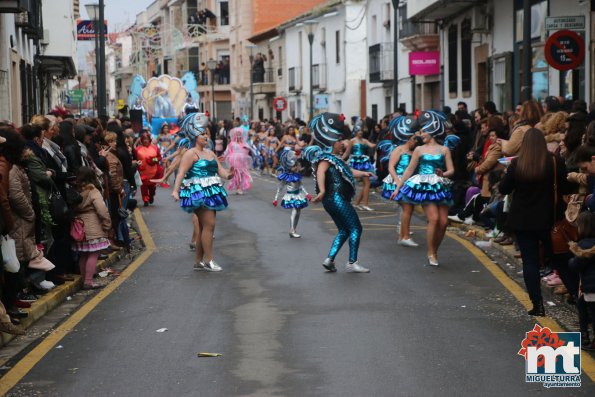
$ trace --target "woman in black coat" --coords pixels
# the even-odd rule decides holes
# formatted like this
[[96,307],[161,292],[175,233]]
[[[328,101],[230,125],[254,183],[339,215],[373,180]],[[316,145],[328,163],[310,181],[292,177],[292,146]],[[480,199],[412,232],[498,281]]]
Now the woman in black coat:
[[[566,181],[567,173],[563,160],[554,157],[547,149],[545,138],[540,130],[532,128],[526,132],[517,158],[513,159],[499,187],[501,194],[512,194],[512,200],[507,222],[507,228],[515,233],[523,262],[523,275],[528,294],[533,304],[533,308],[527,314],[541,316],[545,315],[541,292],[540,277],[540,242],[544,246],[546,257],[551,258],[552,254],[551,237],[551,231],[555,220],[563,217],[563,201],[561,196],[570,192],[572,186]],[[554,180],[557,184],[557,208],[554,208]]]

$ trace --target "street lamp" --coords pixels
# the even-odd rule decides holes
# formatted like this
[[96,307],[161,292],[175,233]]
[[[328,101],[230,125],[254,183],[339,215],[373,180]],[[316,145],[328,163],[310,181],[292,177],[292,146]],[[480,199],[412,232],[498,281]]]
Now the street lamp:
[[207,66],[211,72],[211,111],[213,119],[216,119],[215,103],[214,94],[214,73],[217,66],[217,61],[211,58],[207,62]]
[[309,102],[310,106],[309,111],[309,118],[310,122],[314,117],[313,98],[313,78],[312,74],[313,60],[313,48],[314,32],[316,28],[317,21],[313,20],[304,21],[305,28],[307,35],[309,43],[309,51],[310,55],[309,60],[309,92],[310,98]]
[[253,107],[254,100],[253,81],[253,49],[257,47],[255,44],[251,44],[246,46],[249,50],[250,51],[249,58],[250,66],[249,64],[250,76],[250,120],[254,120]]
[[94,30],[96,41],[96,63],[97,85],[97,108],[98,117],[107,117],[106,102],[106,92],[105,69],[105,43],[104,20],[104,0],[99,0],[99,3],[88,4],[85,6],[90,19],[93,21]]
[[401,0],[392,0],[394,11],[393,41],[393,99],[394,102],[393,107],[395,113],[399,110],[398,95],[398,55],[399,33],[398,31],[399,27],[399,7],[401,4]]
[[[78,84],[78,88],[79,92],[82,92],[81,85],[81,76],[79,75],[77,76]],[[79,102],[79,118],[83,117],[82,116],[82,97],[81,100]]]
[[92,112],[93,116],[97,115],[95,113],[95,80],[92,79],[91,82],[91,90],[92,108]]

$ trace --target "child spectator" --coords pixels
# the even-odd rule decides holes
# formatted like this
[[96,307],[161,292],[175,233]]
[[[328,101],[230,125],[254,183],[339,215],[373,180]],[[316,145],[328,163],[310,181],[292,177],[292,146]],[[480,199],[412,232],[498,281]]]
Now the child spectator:
[[111,228],[111,222],[110,215],[99,188],[99,184],[92,168],[86,167],[81,167],[77,175],[77,185],[84,200],[74,209],[75,215],[83,221],[85,236],[83,241],[77,242],[73,242],[73,250],[78,252],[80,256],[79,261],[80,272],[83,279],[83,289],[95,289],[103,287],[93,282],[93,276],[95,272],[100,251],[109,247],[108,234]]

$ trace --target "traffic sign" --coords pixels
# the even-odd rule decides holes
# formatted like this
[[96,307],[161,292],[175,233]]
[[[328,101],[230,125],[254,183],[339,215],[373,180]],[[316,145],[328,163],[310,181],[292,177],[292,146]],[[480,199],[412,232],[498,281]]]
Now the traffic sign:
[[585,55],[585,46],[584,41],[580,35],[575,32],[568,30],[560,30],[551,35],[546,41],[544,50],[547,63],[556,69],[562,71],[574,69],[578,67],[583,63]]
[[282,112],[287,109],[287,101],[285,98],[281,97],[277,97],[273,99],[273,105],[274,109],[278,112]]
[[546,17],[545,22],[545,26],[546,30],[585,30],[585,16],[565,16],[563,17]]
[[72,102],[83,102],[84,98],[84,91],[80,89],[76,89],[74,90],[70,90],[69,95]]
[[328,109],[329,105],[329,96],[326,94],[317,94],[319,95],[315,95],[314,104],[314,108],[318,110],[323,110]]

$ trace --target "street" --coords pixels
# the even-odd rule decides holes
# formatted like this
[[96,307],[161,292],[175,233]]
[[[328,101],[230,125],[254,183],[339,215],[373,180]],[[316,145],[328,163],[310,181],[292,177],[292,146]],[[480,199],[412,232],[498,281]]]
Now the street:
[[[52,348],[11,392],[11,396],[475,396],[522,396],[535,393],[560,396],[595,395],[595,386],[584,373],[580,389],[545,389],[540,383],[525,383],[524,359],[517,354],[526,332],[532,329],[536,321],[525,314],[526,310],[469,251],[448,236],[440,249],[440,268],[426,266],[425,236],[422,219],[415,217],[413,230],[419,249],[396,246],[394,206],[373,200],[374,212],[359,212],[364,229],[359,258],[361,264],[372,269],[370,274],[345,274],[347,245],[337,257],[338,273],[324,273],[322,266],[336,229],[320,204],[304,209],[298,229],[302,239],[288,238],[289,211],[271,206],[276,186],[274,178],[254,176],[254,187],[244,196],[229,195],[230,209],[217,214],[215,258],[225,271],[221,273],[194,272],[193,255],[187,248],[192,229],[190,216],[180,211],[169,195],[171,190],[159,189],[155,205],[141,210],[157,247],[155,253],[127,280],[60,341],[61,349]],[[197,357],[198,352],[220,353],[222,357]],[[305,179],[306,190],[314,192],[312,178]]]

